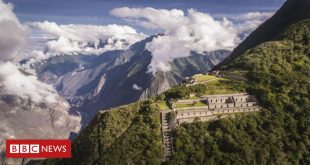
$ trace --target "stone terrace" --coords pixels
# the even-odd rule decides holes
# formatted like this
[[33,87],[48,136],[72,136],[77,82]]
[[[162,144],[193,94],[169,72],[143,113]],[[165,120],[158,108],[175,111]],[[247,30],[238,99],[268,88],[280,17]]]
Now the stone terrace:
[[[235,93],[237,94],[213,95],[209,95],[205,98],[196,99],[190,100],[179,100],[173,103],[172,104],[173,109],[169,111],[163,111],[161,116],[162,122],[162,129],[164,149],[165,156],[164,161],[168,159],[172,154],[173,150],[173,146],[171,133],[172,129],[173,129],[183,123],[191,123],[197,119],[201,121],[205,121],[214,120],[223,117],[231,116],[238,113],[242,113],[257,112],[261,109],[258,105],[257,99],[253,96],[246,93]],[[192,104],[198,101],[205,103],[205,106],[193,107],[176,108],[175,104]]]

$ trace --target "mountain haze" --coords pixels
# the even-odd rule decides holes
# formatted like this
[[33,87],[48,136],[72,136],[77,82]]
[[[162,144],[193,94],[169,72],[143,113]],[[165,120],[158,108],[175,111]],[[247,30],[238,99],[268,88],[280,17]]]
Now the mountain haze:
[[204,73],[208,71],[215,65],[222,61],[229,53],[229,51],[218,51],[202,54],[198,54],[193,52],[191,56],[184,58],[175,59],[171,64],[172,71],[166,72],[159,71],[154,74],[148,72],[148,67],[152,59],[152,53],[145,49],[145,45],[154,38],[150,37],[131,46],[130,49],[123,51],[110,51],[98,56],[96,55],[82,55],[70,56],[66,55],[53,57],[45,61],[43,65],[38,65],[36,68],[40,80],[53,85],[56,90],[71,104],[71,106],[81,112],[84,120],[84,124],[89,122],[99,109],[106,109],[117,106],[127,104],[159,94],[181,82],[186,77],[199,73]]

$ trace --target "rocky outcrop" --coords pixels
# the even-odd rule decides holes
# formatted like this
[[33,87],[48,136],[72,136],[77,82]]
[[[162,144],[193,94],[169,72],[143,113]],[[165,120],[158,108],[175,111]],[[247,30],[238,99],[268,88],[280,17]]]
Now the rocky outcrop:
[[144,90],[140,98],[140,99],[145,100],[153,96],[155,96],[165,91],[178,84],[180,82],[174,76],[172,72],[166,72],[168,73],[161,72],[157,72],[156,75],[151,78],[151,82],[149,86]]

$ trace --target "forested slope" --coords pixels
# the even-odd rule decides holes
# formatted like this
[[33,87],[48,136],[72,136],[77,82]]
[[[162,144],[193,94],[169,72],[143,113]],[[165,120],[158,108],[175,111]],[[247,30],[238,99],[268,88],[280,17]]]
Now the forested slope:
[[235,48],[231,55],[213,69],[217,69],[222,66],[223,66],[246,51],[262,43],[274,40],[277,35],[287,28],[293,24],[305,19],[310,19],[310,0],[287,0],[284,4],[272,17],[261,25],[254,31],[240,44]]
[[247,77],[249,82],[247,88],[248,92],[257,96],[264,109],[259,115],[242,116],[231,119],[223,119],[208,123],[199,122],[194,124],[187,124],[182,126],[176,130],[175,135],[176,139],[175,144],[176,152],[169,164],[174,164],[178,163],[185,164],[202,164],[206,163],[223,164],[310,164],[310,63],[310,20],[304,20],[293,25],[283,31],[269,42],[263,43],[239,56],[228,64],[221,67],[227,70],[238,69],[248,71]]

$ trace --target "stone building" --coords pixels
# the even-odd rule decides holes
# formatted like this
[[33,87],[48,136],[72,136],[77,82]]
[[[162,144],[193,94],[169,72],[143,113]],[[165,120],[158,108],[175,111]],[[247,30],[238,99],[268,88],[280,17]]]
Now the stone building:
[[209,107],[209,109],[225,108],[242,107],[250,107],[258,105],[255,97],[246,93],[239,93],[237,94],[216,95],[209,95],[206,99],[206,101]]
[[[216,95],[210,95],[206,98],[198,101],[205,101],[207,106],[199,107],[188,107],[180,109],[175,109],[172,102],[173,111],[162,112],[161,121],[162,119],[162,130],[163,142],[164,146],[163,148],[165,155],[164,161],[170,157],[173,150],[171,130],[179,126],[183,123],[191,123],[197,120],[202,121],[206,121],[215,120],[221,118],[225,118],[230,116],[234,116],[237,113],[242,113],[257,112],[261,109],[258,105],[258,103],[255,97],[250,95],[246,93],[240,93],[236,94]],[[178,103],[190,103],[196,100],[179,100]]]
[[[190,107],[174,109],[172,120],[172,127],[178,126],[180,124],[185,122],[190,123],[197,119],[201,121],[207,121],[218,118],[218,114],[223,117],[237,113],[254,112],[261,111],[257,101],[255,97],[246,93],[238,93],[236,94],[211,95],[208,95],[205,99],[198,100],[206,103],[206,106],[200,107]],[[193,102],[193,100],[179,100],[178,102],[186,103],[189,102]]]
[[249,107],[257,105],[257,101],[255,97],[247,94],[241,94],[233,96],[234,104],[235,102],[235,107]]
[[211,95],[206,98],[206,101],[209,107],[209,109],[222,108],[230,108],[234,107],[234,102],[231,96],[229,95]]
[[258,106],[253,106],[251,107],[242,107],[224,108],[220,108],[212,110],[203,109],[193,110],[179,110],[174,112],[175,117],[174,115],[173,127],[176,127],[183,123],[191,123],[195,120],[197,119],[201,121],[207,121],[219,118],[224,117],[237,113],[257,112],[260,111],[260,107]]

